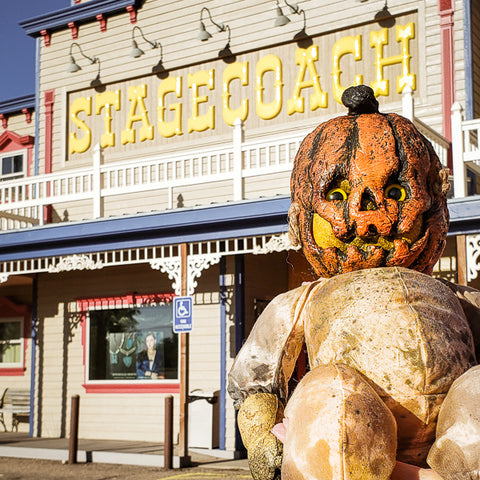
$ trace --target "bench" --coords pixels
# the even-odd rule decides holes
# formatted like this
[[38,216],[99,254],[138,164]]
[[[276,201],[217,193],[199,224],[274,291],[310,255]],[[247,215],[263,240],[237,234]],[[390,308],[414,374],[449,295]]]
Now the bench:
[[30,413],[30,391],[26,389],[14,389],[6,388],[0,400],[0,422],[3,426],[6,433],[7,429],[5,422],[5,413],[12,415],[12,431],[18,431],[18,424],[21,422],[28,422]]

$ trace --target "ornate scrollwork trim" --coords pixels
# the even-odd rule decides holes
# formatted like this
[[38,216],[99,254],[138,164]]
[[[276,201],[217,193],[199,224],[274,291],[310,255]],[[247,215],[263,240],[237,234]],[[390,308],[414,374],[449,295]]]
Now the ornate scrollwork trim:
[[261,246],[256,245],[254,248],[252,253],[257,255],[260,254],[266,254],[275,252],[279,252],[287,250],[299,250],[302,246],[294,246],[291,242],[287,231],[279,235],[273,235],[265,245]]
[[477,277],[480,270],[480,235],[468,235],[466,238],[466,245],[467,267],[467,281],[473,280]]
[[203,270],[208,269],[212,265],[219,263],[221,256],[220,254],[205,254],[203,255],[193,255],[188,257],[188,295],[193,295],[194,291],[198,284],[195,278],[200,277]]
[[1,273],[0,276],[0,283],[6,283],[9,277],[9,274],[5,273]]
[[103,265],[102,261],[95,262],[92,258],[86,255],[75,255],[64,257],[55,265],[51,265],[47,268],[49,273],[57,273],[66,271],[83,270],[93,270],[102,269]]
[[181,257],[170,257],[168,258],[161,258],[151,261],[150,264],[151,268],[155,270],[159,270],[163,273],[167,274],[170,280],[173,280],[172,287],[176,295],[181,295]]

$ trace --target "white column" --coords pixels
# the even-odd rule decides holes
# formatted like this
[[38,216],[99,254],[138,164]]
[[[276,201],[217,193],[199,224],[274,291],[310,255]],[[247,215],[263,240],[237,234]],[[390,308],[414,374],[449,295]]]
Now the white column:
[[101,162],[101,148],[99,144],[94,145],[93,162],[93,183],[92,187],[93,203],[93,218],[101,218],[101,174],[100,170]]
[[463,109],[460,103],[457,102],[452,105],[452,153],[454,198],[460,198],[465,197],[467,191],[466,187],[467,181],[465,163],[463,157],[464,151],[462,125],[463,117],[462,113]]
[[243,189],[242,166],[242,148],[243,138],[242,121],[239,117],[234,121],[233,138],[233,201],[239,201],[243,199]]
[[414,120],[414,108],[413,91],[410,85],[406,85],[403,89],[402,94],[402,115],[408,119],[413,122]]

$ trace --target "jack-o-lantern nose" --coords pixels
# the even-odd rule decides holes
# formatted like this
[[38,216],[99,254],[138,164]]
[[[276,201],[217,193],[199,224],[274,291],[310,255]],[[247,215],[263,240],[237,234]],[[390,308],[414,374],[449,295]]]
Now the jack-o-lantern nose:
[[360,207],[360,211],[364,211],[377,210],[378,208],[375,198],[373,194],[369,188],[367,187],[364,191],[361,197]]
[[384,237],[391,235],[393,226],[393,216],[387,212],[385,203],[380,201],[378,196],[376,197],[372,189],[366,186],[363,191],[358,190],[350,195],[350,204],[349,209],[351,223],[355,225],[356,233],[359,237],[366,238],[371,238],[379,235]]

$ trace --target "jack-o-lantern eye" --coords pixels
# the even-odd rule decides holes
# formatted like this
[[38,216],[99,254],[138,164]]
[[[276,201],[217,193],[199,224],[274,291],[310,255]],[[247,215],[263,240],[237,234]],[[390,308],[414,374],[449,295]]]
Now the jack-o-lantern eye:
[[395,200],[400,202],[405,200],[406,198],[406,192],[405,188],[398,184],[390,184],[385,190],[385,197],[388,198]]
[[326,198],[327,201],[344,201],[346,200],[348,195],[346,191],[341,188],[334,188],[327,193]]

